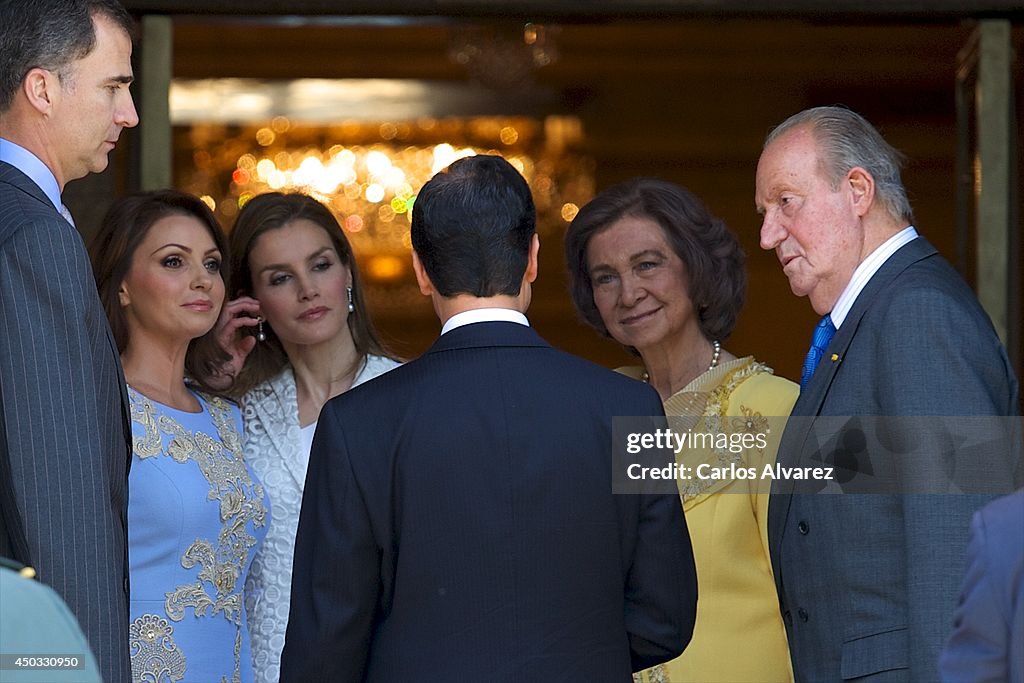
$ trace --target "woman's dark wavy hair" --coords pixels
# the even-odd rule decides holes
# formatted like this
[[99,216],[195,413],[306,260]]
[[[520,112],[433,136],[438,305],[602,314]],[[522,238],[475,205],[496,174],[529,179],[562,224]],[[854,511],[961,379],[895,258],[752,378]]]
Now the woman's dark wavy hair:
[[670,246],[686,267],[690,299],[699,316],[699,326],[707,339],[724,341],[731,334],[744,301],[746,284],[745,258],[739,243],[723,222],[711,214],[700,200],[688,190],[665,180],[641,177],[624,182],[607,189],[582,208],[568,228],[564,243],[572,299],[580,317],[604,337],[610,335],[595,305],[586,251],[592,237],[624,217],[647,218],[660,225]]
[[[119,299],[119,289],[130,269],[134,254],[155,223],[168,216],[177,215],[195,218],[206,228],[222,256],[222,262],[219,275],[224,283],[226,293],[230,275],[227,259],[228,251],[227,241],[217,220],[207,205],[195,196],[174,190],[159,190],[132,194],[115,201],[106,214],[98,231],[90,241],[89,252],[100,298],[111,327],[119,353],[123,353],[129,342],[129,331],[126,317]],[[211,387],[206,380],[219,374],[224,365],[230,358],[216,340],[215,327],[205,334],[192,340],[186,353],[185,368],[189,379],[205,391],[218,393],[218,389]]]
[[[239,213],[230,234],[230,248],[233,278],[231,290],[235,296],[253,295],[253,277],[249,262],[251,252],[258,239],[268,231],[278,229],[296,220],[305,219],[319,226],[328,235],[341,263],[348,267],[351,273],[354,311],[348,315],[348,325],[357,353],[356,367],[361,367],[370,353],[398,360],[383,344],[371,321],[353,251],[336,218],[329,208],[310,196],[300,193],[271,192],[256,196],[247,202]],[[280,341],[270,326],[264,323],[266,340],[258,343],[248,357],[232,389],[232,395],[240,396],[256,386],[280,373],[288,363],[288,358]]]

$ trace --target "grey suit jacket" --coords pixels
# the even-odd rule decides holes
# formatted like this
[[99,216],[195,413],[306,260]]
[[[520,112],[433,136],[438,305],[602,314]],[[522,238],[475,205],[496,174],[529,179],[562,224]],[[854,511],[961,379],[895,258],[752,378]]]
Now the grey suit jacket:
[[972,521],[966,574],[963,579],[961,601],[956,613],[954,630],[941,657],[942,680],[946,683],[1024,683],[1024,489],[991,503],[975,514]]
[[[782,465],[833,465],[843,471],[872,469],[890,484],[887,493],[792,494],[776,480],[769,512],[769,543],[797,681],[868,679],[875,681],[935,681],[938,654],[952,620],[969,516],[991,496],[922,493],[946,478],[955,491],[957,473],[948,471],[957,447],[957,435],[943,432],[942,421],[932,421],[927,429],[905,418],[872,420],[863,416],[922,416],[1017,415],[1019,389],[1004,349],[970,289],[928,242],[920,237],[898,250],[869,281],[826,351],[823,360],[794,407],[793,416],[834,416],[823,436],[804,419],[789,420],[778,457]],[[1001,449],[980,449],[971,464],[1010,486],[1020,471],[1010,454]],[[879,443],[890,445],[885,454],[907,449],[907,458],[880,454]]]
[[13,166],[0,161],[0,416],[2,420],[0,447],[0,476],[9,475],[15,498],[2,497],[3,521],[22,525],[10,535],[26,540],[28,556],[14,558],[37,569],[39,579],[56,590],[71,608],[86,635],[107,683],[131,680],[128,650],[127,470],[131,453],[124,379],[116,349],[80,235],[59,214],[39,187]]

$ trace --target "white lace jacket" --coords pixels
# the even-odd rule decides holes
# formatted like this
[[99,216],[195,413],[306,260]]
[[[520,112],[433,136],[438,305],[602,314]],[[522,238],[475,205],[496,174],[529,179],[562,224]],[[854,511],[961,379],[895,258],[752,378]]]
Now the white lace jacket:
[[[295,378],[289,366],[278,376],[258,386],[244,396],[241,402],[244,425],[243,443],[245,458],[261,479],[271,501],[271,522],[265,539],[253,560],[245,588],[245,603],[251,639],[256,683],[279,683],[280,661],[288,621],[294,544],[309,454],[301,444]],[[353,382],[354,387],[395,367],[399,364],[387,358],[369,355],[365,366]]]

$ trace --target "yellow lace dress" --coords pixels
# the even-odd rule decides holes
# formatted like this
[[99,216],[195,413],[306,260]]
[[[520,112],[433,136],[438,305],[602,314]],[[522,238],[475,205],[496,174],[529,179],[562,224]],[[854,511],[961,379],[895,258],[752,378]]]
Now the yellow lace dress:
[[[779,610],[767,542],[768,481],[693,477],[679,486],[693,547],[698,579],[698,609],[693,639],[683,654],[676,659],[634,675],[635,683],[783,682],[793,680],[784,625]],[[747,357],[724,363],[704,373],[663,403],[667,416],[700,417],[692,421],[694,431],[730,434],[764,434],[765,448],[751,447],[737,453],[731,448],[682,449],[676,461],[706,473],[734,465],[762,472],[765,463],[774,463],[785,420],[798,396],[798,385],[773,375],[770,368]],[[644,368],[630,367],[618,370],[639,380]]]

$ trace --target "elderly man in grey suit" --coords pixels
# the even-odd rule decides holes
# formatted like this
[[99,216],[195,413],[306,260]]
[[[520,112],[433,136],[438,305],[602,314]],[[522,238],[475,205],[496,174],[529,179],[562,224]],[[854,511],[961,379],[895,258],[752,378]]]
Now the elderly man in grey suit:
[[0,221],[0,553],[34,567],[40,580],[54,588],[68,603],[89,640],[107,683],[129,681],[126,528],[127,479],[130,445],[123,374],[82,241],[60,196],[66,182],[103,170],[122,130],[139,122],[131,96],[131,18],[115,0],[0,0]]
[[[776,480],[769,512],[769,545],[797,681],[935,681],[938,655],[953,616],[968,519],[987,498],[983,495],[932,495],[937,491],[953,491],[955,471],[959,435],[944,433],[941,421],[926,423],[906,416],[1001,416],[1018,414],[1018,387],[1005,351],[973,293],[953,269],[914,228],[911,209],[900,179],[900,156],[863,117],[842,107],[821,107],[795,114],[769,134],[758,164],[755,201],[762,218],[761,247],[775,250],[795,295],[808,297],[814,310],[822,316],[805,363],[801,392],[780,445],[779,460],[783,466],[829,465],[858,481],[867,470],[884,474],[875,495],[795,493]],[[1016,465],[1005,449],[977,449],[972,465],[1011,486]],[[822,439],[804,416],[829,425]]]

